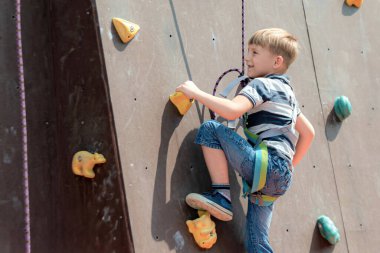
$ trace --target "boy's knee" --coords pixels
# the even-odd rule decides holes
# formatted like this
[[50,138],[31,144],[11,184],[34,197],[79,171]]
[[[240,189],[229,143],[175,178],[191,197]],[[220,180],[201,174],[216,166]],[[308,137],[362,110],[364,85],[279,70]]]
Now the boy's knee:
[[221,123],[217,121],[213,120],[208,120],[210,121],[207,121],[201,124],[200,129],[199,127],[199,131],[215,131],[216,128],[221,125]]

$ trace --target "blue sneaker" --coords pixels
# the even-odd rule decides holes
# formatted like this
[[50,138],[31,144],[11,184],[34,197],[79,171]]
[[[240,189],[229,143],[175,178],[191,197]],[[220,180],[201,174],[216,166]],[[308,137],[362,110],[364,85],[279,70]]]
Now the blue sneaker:
[[215,190],[210,192],[205,192],[201,194],[191,193],[186,196],[186,203],[190,206],[195,209],[204,210],[208,211],[211,215],[222,221],[231,221],[233,216],[231,202],[227,199],[221,194]]

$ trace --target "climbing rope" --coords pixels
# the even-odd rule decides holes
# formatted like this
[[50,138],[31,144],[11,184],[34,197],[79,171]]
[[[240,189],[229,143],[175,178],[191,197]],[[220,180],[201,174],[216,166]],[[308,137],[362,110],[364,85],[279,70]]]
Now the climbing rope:
[[21,0],[16,0],[16,32],[18,64],[18,76],[20,96],[21,110],[22,128],[23,166],[23,178],[24,196],[24,200],[25,204],[24,208],[25,218],[24,216],[25,228],[25,252],[30,253],[31,251],[30,221],[29,196],[29,188],[28,165],[27,140],[27,128],[26,113],[25,90],[24,76],[23,59],[22,48],[21,25]]
[[244,24],[245,20],[244,13],[244,4],[245,6],[244,0],[242,0],[242,69],[240,74],[241,76],[244,75],[245,64],[244,63],[244,53],[246,52],[244,52],[245,32],[245,28]]
[[[244,24],[245,20],[244,13],[244,8],[245,2],[246,1],[242,0],[242,68],[240,72],[240,70],[236,68],[225,71],[217,80],[213,90],[213,96],[215,96],[218,85],[225,75],[231,72],[237,72],[239,73],[238,77],[243,76],[244,74],[244,70],[245,66],[244,61],[244,42],[245,38],[244,36],[245,32],[245,28]],[[215,119],[215,113],[211,110],[209,110],[211,118],[211,119]],[[247,82],[243,81],[242,80],[241,85],[244,87],[246,83]]]

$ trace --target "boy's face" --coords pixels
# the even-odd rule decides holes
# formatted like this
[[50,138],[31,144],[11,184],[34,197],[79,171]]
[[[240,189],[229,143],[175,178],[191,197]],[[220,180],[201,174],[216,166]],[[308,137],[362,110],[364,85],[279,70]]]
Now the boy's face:
[[248,47],[248,55],[245,56],[245,61],[247,65],[247,75],[252,78],[261,77],[265,76],[266,75],[271,74],[276,72],[276,64],[277,57],[270,52],[267,48],[262,47],[258,45],[250,44]]

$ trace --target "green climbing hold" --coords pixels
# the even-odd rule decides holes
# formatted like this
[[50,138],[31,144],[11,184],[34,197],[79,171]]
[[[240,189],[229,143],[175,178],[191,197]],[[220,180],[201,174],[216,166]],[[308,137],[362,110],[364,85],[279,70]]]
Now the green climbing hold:
[[335,99],[334,108],[335,113],[339,119],[341,121],[342,121],[348,117],[349,117],[352,112],[352,108],[351,104],[349,100],[346,96],[340,96]]
[[332,244],[334,245],[339,242],[340,239],[340,235],[338,230],[331,219],[328,217],[324,215],[321,215],[317,220],[319,230],[323,238],[324,238]]

